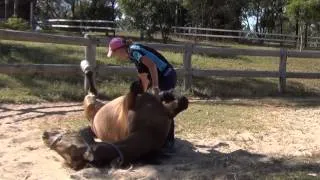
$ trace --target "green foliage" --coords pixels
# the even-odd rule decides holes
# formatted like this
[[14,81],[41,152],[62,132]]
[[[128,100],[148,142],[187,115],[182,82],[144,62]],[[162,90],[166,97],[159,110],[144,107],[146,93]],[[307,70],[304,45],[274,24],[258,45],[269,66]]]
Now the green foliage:
[[133,26],[140,30],[147,32],[147,36],[152,36],[150,35],[158,30],[162,33],[162,37],[165,43],[167,41],[170,28],[174,24],[174,20],[175,10],[177,3],[173,1],[167,0],[155,1],[157,0],[146,0],[136,1],[124,0],[120,0],[119,3],[121,9],[128,17],[132,19]]
[[247,7],[248,1],[244,0],[221,0],[205,1],[183,0],[183,6],[188,10],[189,18],[190,23],[194,26],[207,27],[217,28],[236,29],[241,29],[242,14]]
[[290,0],[286,7],[288,11],[288,15],[292,18],[296,20],[298,20],[306,22],[315,21],[319,21],[320,19],[320,1],[318,0]]
[[38,0],[36,7],[36,13],[40,19],[60,18],[81,19],[94,19],[109,20],[113,20],[115,15],[119,14],[118,10],[114,12],[113,9],[115,5],[115,0],[91,0],[93,1],[82,0]]
[[4,23],[0,24],[0,27],[7,28],[5,29],[21,30],[27,30],[31,27],[29,27],[29,23],[25,20],[21,18],[13,16],[9,18]]

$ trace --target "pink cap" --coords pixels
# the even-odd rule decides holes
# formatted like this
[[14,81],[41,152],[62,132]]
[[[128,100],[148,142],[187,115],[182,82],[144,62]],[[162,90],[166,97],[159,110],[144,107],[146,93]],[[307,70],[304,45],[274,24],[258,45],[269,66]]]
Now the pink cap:
[[108,52],[107,57],[111,57],[111,56],[114,50],[115,51],[117,49],[122,47],[126,45],[125,44],[124,39],[123,39],[119,37],[115,37],[114,39],[113,37],[109,43],[109,48]]

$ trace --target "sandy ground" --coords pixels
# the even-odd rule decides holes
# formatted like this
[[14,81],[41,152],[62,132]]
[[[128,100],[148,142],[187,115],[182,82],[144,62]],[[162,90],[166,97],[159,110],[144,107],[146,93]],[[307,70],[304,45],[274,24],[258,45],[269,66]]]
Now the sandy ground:
[[[266,109],[266,113],[262,114],[256,119],[265,122],[268,129],[262,132],[253,134],[249,132],[231,132],[226,136],[209,139],[184,139],[178,137],[176,145],[176,154],[169,158],[161,158],[161,165],[135,164],[129,169],[118,170],[89,168],[76,172],[65,166],[61,157],[56,153],[45,146],[41,140],[42,130],[38,125],[43,124],[57,123],[71,117],[77,117],[82,118],[82,106],[78,103],[43,103],[45,104],[29,105],[24,104],[18,105],[4,104],[0,105],[0,179],[6,180],[29,179],[45,180],[62,179],[256,179],[255,177],[262,175],[271,175],[275,173],[296,172],[305,171],[308,177],[320,179],[320,107],[304,108],[272,108]],[[275,120],[271,122],[267,121],[272,116]]]

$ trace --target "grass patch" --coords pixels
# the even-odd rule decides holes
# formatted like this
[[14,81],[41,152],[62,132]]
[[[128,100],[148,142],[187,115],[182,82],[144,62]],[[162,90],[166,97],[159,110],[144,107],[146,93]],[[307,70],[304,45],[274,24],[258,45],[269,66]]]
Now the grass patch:
[[[70,77],[66,78],[62,76],[60,77],[51,77],[35,75],[33,76],[11,76],[0,74],[0,103],[32,103],[47,102],[70,101],[82,101],[84,96],[83,81],[83,77]],[[109,77],[107,80],[99,81],[98,86],[99,92],[100,92],[109,98],[114,98],[119,96],[123,94],[128,91],[129,87],[129,83],[130,79],[119,78],[115,77]]]
[[278,89],[278,78],[221,78],[209,77],[207,78],[193,78],[193,83],[192,94],[195,96],[205,98],[219,97],[222,98],[250,98],[273,97],[301,97],[316,96],[320,95],[320,89],[318,88],[320,84],[320,80],[303,80],[291,79],[287,81],[287,91],[285,95],[279,94]]
[[[22,77],[14,76],[0,75],[0,102],[6,102],[19,103],[24,102],[28,103],[32,102],[53,101],[78,101],[82,99],[83,95],[83,77],[54,77],[32,76],[26,75]],[[216,77],[200,78],[194,77],[192,90],[189,92],[183,92],[181,87],[182,81],[182,77],[178,77],[180,78],[178,90],[191,96],[203,98],[226,98],[279,97],[278,90],[278,78],[222,78]],[[77,46],[61,45],[43,43],[21,42],[8,41],[0,40],[0,64],[23,63],[56,64],[79,64],[84,57],[84,47]],[[192,63],[194,68],[201,69],[214,69],[253,70],[278,71],[279,58],[270,57],[259,57],[237,56],[226,57],[199,55],[193,55]],[[119,76],[118,74],[112,77],[99,78],[97,83],[99,91],[111,98],[122,94],[127,91],[129,84],[137,77],[131,77]],[[288,93],[284,96],[299,96],[303,97],[310,96],[318,96],[320,92],[320,80],[287,79],[287,87]],[[319,72],[320,68],[320,62],[315,59],[298,59],[289,57],[288,62],[288,71],[295,72]],[[122,65],[135,66],[128,61],[122,62],[115,59],[106,57],[106,47],[97,47],[97,64]],[[182,67],[183,55],[180,53],[162,52],[175,67]]]
[[176,118],[177,127],[176,131],[179,136],[186,137],[190,137],[199,139],[203,138],[207,138],[215,136],[227,134],[231,131],[243,131],[258,132],[263,130],[264,126],[259,121],[255,121],[255,118],[259,113],[263,112],[263,107],[259,106],[255,107],[238,105],[218,104],[202,103],[193,103],[187,110],[180,114]]

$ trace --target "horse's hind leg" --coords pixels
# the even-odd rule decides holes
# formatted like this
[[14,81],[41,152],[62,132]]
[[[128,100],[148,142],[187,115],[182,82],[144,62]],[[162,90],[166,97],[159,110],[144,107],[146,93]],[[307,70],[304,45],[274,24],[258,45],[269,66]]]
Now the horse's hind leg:
[[99,94],[98,93],[95,85],[93,79],[93,73],[94,75],[93,71],[92,67],[91,67],[89,62],[86,60],[82,60],[80,64],[81,70],[84,72],[85,76],[85,83],[88,83],[89,87],[87,88],[89,88],[89,92],[95,95]]
[[104,103],[98,100],[96,100],[96,96],[94,95],[89,95],[91,94],[87,95],[86,95],[83,102],[84,110],[84,112],[85,116],[90,123],[92,123],[93,120],[95,115],[100,108],[104,105],[105,105]]

